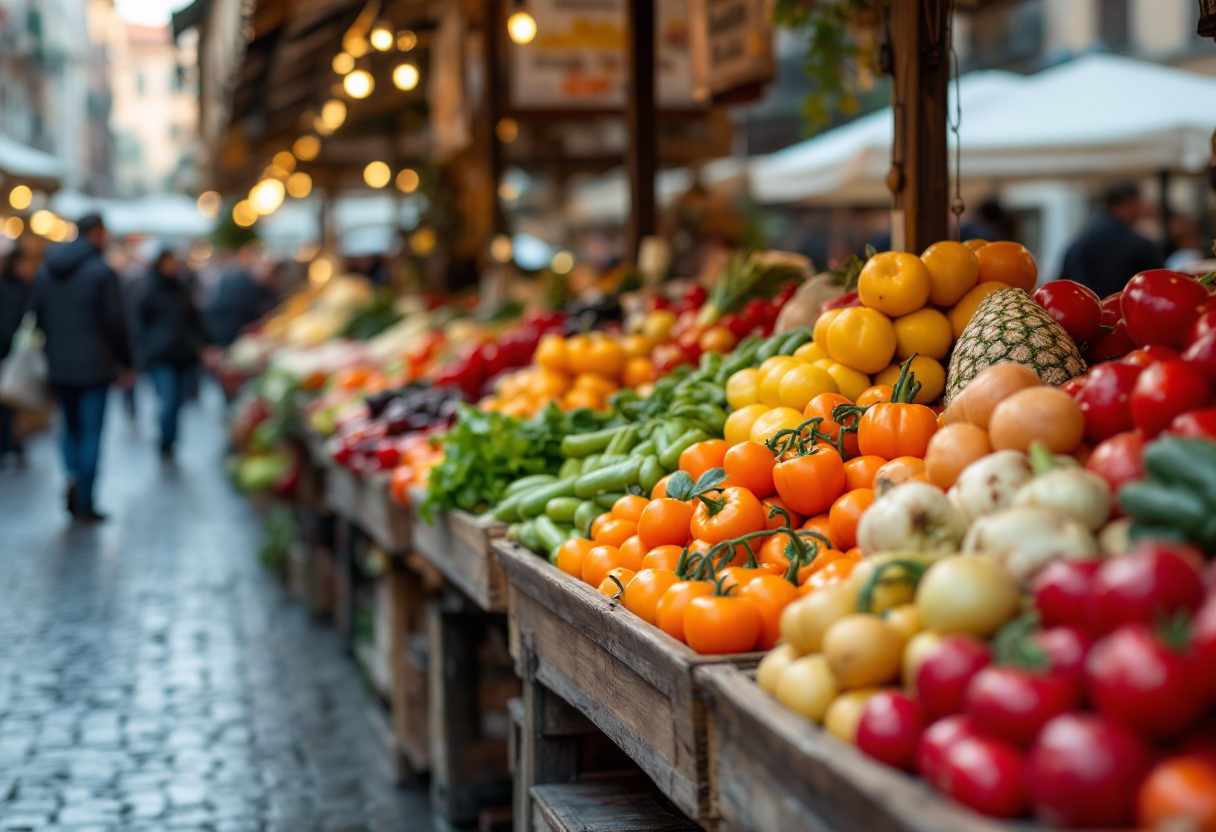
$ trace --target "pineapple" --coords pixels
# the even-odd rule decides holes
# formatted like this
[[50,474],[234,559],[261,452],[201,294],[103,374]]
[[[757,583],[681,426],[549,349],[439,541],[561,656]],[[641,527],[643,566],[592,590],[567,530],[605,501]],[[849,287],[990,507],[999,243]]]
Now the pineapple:
[[950,363],[944,402],[948,406],[971,380],[983,370],[995,364],[1008,361],[1034,368],[1042,382],[1058,386],[1088,370],[1077,347],[1065,330],[1022,289],[1011,288],[993,293],[982,301],[954,347]]

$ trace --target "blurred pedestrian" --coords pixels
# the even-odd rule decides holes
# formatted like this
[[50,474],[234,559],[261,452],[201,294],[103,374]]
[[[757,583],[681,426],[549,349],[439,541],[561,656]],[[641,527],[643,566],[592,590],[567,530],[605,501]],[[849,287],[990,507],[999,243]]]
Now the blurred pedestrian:
[[[19,327],[26,310],[32,280],[35,272],[35,263],[24,248],[16,245],[7,256],[0,271],[0,362],[8,356],[13,338]],[[10,453],[15,455],[18,467],[24,467],[24,446],[16,437],[14,432],[16,412],[0,402],[0,467]]]
[[1111,186],[1105,197],[1105,210],[1096,216],[1067,251],[1060,276],[1087,286],[1103,297],[1123,289],[1128,281],[1139,272],[1163,267],[1163,255],[1154,242],[1138,234],[1134,229],[1135,223],[1145,215],[1146,208],[1138,186],[1130,181]]
[[128,385],[132,382],[130,346],[117,276],[102,258],[107,232],[99,214],[89,214],[77,221],[78,238],[49,248],[33,284],[30,306],[45,337],[45,348],[48,364],[48,379],[63,415],[62,451],[68,479],[66,498],[68,510],[80,522],[97,522],[106,518],[95,509],[94,486],[98,466],[108,388],[117,379]]
[[172,461],[177,435],[179,414],[192,374],[198,363],[203,340],[199,316],[194,306],[190,288],[182,278],[178,259],[172,251],[164,250],[156,257],[141,290],[134,315],[137,351],[143,363],[143,368],[152,381],[160,401],[160,453],[166,461]]
[[1197,224],[1189,217],[1179,213],[1170,217],[1167,228],[1171,252],[1165,261],[1165,268],[1184,272],[1188,267],[1209,258],[1202,249],[1201,237]]
[[227,347],[235,341],[243,329],[270,311],[277,302],[277,294],[269,284],[277,270],[258,262],[252,248],[246,246],[239,252],[237,257],[221,275],[209,298],[205,311],[205,322],[209,341],[221,347]]

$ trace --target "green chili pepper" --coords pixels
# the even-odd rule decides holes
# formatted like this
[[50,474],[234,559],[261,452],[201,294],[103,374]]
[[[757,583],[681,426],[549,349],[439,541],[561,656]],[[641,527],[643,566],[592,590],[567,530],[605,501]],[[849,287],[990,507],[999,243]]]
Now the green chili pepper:
[[555,482],[558,478],[548,474],[538,474],[536,475],[526,476],[516,480],[509,484],[504,493],[504,497],[509,497],[517,493],[528,490],[536,486],[547,484]]
[[603,508],[597,504],[594,500],[584,500],[576,511],[573,520],[573,525],[577,529],[587,533],[589,525],[594,521],[594,519],[603,513]]
[[558,525],[548,516],[542,515],[534,520],[534,527],[540,546],[540,550],[548,553],[556,549],[565,541],[565,537]]
[[541,551],[540,543],[535,526],[535,521],[530,520],[520,524],[519,538],[518,542],[524,547],[533,551]]
[[622,491],[628,486],[637,484],[642,459],[634,457],[581,475],[574,483],[574,494],[584,499],[593,497],[600,493]]
[[574,486],[577,480],[573,478],[567,478],[554,483],[531,490],[525,494],[519,505],[519,516],[524,519],[532,518],[544,513],[546,506],[551,499],[562,497],[571,497],[575,495]]
[[661,464],[657,455],[648,455],[643,460],[638,476],[639,484],[645,495],[650,495],[657,483],[668,472]]
[[616,427],[608,428],[593,432],[580,434],[574,434],[563,437],[561,444],[561,453],[568,458],[583,458],[595,453],[604,451],[621,431],[625,430],[628,426],[622,425]]
[[578,509],[583,501],[576,497],[558,497],[550,500],[546,503],[544,514],[555,523],[571,524]]

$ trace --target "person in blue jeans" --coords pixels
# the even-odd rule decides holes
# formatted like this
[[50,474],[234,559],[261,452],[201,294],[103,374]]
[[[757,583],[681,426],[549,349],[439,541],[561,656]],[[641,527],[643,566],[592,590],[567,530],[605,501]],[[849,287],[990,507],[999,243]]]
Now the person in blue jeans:
[[90,523],[106,519],[96,508],[94,497],[108,387],[117,380],[131,383],[131,355],[118,279],[102,258],[107,232],[100,216],[92,213],[77,220],[78,238],[48,248],[31,290],[30,306],[45,337],[48,379],[62,412],[62,441],[63,459],[68,478],[65,503],[76,521]]
[[160,453],[167,462],[173,459],[177,436],[179,412],[189,387],[191,374],[198,365],[203,338],[200,317],[193,303],[190,288],[182,278],[181,265],[173,252],[165,250],[156,258],[139,294],[134,318],[138,351],[145,370],[152,380],[160,401]]

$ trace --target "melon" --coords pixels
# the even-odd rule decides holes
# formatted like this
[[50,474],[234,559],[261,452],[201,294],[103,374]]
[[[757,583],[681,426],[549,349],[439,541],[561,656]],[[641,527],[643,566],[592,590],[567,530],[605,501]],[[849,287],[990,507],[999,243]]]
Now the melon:
[[1032,368],[1044,383],[1058,386],[1086,372],[1087,367],[1076,345],[1066,331],[1022,289],[1011,288],[992,293],[982,301],[955,344],[950,363],[945,394],[945,404],[949,405],[971,380],[987,367],[1003,362],[1012,362]]

